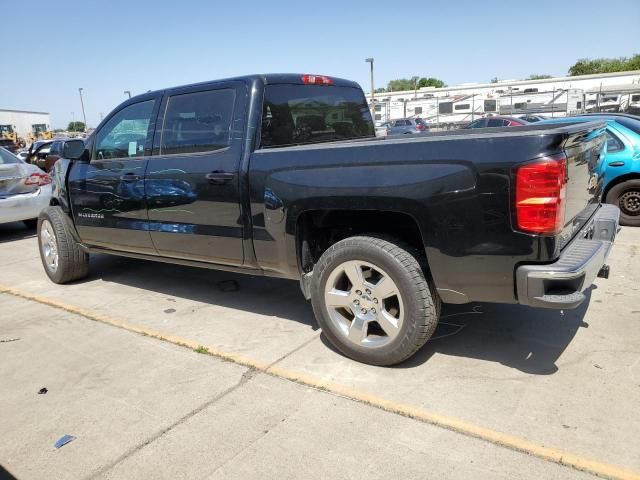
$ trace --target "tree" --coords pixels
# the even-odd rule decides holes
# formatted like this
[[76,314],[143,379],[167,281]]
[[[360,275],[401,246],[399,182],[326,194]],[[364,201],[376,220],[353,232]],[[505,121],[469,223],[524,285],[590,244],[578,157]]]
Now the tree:
[[374,90],[374,93],[383,93],[387,92],[387,89],[385,88],[378,88]]
[[85,125],[83,122],[77,121],[73,121],[75,122],[69,122],[67,129],[67,131],[72,132],[84,132],[85,130]]
[[543,74],[533,74],[526,78],[528,79],[527,80],[549,79],[553,77],[551,75]]
[[490,82],[493,84],[495,84],[499,82],[499,81],[498,77],[493,77]]
[[[400,79],[392,80],[388,83],[387,90],[388,92],[399,91],[414,90],[416,85],[412,79]],[[427,78],[423,77],[417,81],[417,88],[427,87],[432,86],[432,87],[441,88],[447,85],[441,80],[431,77]]]
[[427,78],[424,78],[424,77],[419,79],[418,84],[418,88],[427,87],[429,87],[442,88],[447,86],[442,80],[431,77]]
[[636,54],[630,58],[625,57],[613,58],[602,58],[592,59],[584,58],[580,59],[573,65],[569,69],[569,74],[572,76],[590,74],[606,73],[640,69],[640,54]]

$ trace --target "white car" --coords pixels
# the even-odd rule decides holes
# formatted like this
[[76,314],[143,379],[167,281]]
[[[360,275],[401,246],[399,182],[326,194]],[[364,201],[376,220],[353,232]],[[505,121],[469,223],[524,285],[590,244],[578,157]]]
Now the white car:
[[22,221],[30,228],[35,228],[37,224],[37,218],[41,210],[49,206],[52,193],[51,180],[50,176],[35,165],[28,164],[0,146],[0,224],[12,222]]

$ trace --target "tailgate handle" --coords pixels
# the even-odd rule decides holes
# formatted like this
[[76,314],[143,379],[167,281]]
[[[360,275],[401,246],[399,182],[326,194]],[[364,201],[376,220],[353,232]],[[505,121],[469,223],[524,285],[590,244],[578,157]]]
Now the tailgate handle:
[[142,176],[131,173],[127,173],[127,174],[122,175],[119,177],[121,181],[127,182],[136,181],[140,180]]
[[215,171],[205,175],[206,179],[213,184],[220,185],[230,181],[234,178],[234,174],[227,172]]

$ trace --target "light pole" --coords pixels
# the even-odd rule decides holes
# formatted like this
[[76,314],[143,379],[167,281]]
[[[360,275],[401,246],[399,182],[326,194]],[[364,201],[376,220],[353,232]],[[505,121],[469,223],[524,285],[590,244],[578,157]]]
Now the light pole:
[[83,115],[84,123],[84,130],[86,133],[87,126],[86,117],[83,100],[82,93],[83,89],[81,86],[79,89],[78,87],[80,97]]
[[124,94],[127,95],[128,95],[129,100],[131,97],[131,92],[128,90],[124,91]]
[[374,86],[374,58],[366,58],[365,61],[366,63],[370,63],[371,86],[371,106],[372,110],[374,113],[374,119],[375,117],[375,107]]
[[414,83],[414,100],[418,99],[417,98],[417,83],[419,79],[419,77],[417,76],[413,76],[412,79]]

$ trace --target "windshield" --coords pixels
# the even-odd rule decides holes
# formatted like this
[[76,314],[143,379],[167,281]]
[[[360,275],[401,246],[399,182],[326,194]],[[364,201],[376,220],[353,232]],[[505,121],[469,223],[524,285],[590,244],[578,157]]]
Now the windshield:
[[20,159],[15,156],[5,149],[1,147],[0,148],[0,164],[17,164],[22,163]]
[[0,134],[12,134],[13,132],[13,127],[10,125],[0,125]]
[[375,136],[375,130],[370,111],[363,94],[359,88],[349,87],[306,85],[278,84],[266,86],[263,108],[261,139],[261,147],[273,147],[326,142]]

